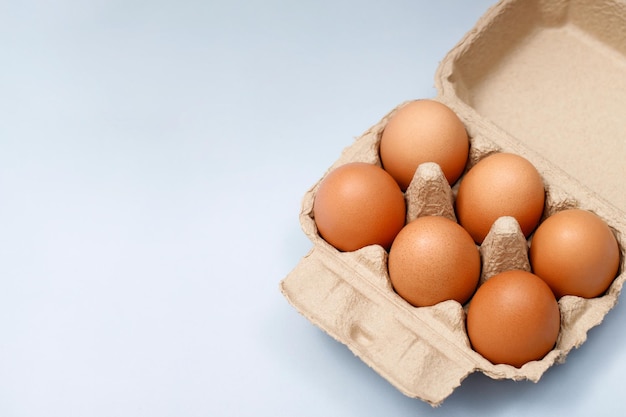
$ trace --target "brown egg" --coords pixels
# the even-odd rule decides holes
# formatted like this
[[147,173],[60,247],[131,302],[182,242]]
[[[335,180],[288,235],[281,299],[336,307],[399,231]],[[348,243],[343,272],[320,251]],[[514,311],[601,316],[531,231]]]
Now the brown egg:
[[400,296],[414,306],[430,306],[446,300],[455,300],[462,304],[470,298],[476,289],[480,273],[480,256],[477,248],[469,234],[457,223],[444,217],[436,216],[425,216],[416,219],[406,225],[397,236],[390,250],[388,261],[389,276],[393,287]]
[[554,347],[560,330],[560,313],[557,301],[547,284],[541,279],[532,273],[520,270],[511,270],[493,276],[478,288],[469,305],[466,321],[468,335],[473,349],[494,364],[506,364],[519,367],[532,360],[540,360]]
[[467,230],[477,243],[481,244],[494,222],[501,216],[511,216],[517,220],[524,235],[528,237],[536,227],[541,217],[544,208],[545,192],[543,181],[537,170],[526,158],[510,153],[497,153],[484,158],[468,171],[462,179],[459,187],[455,205],[456,212],[459,223]]
[[574,295],[587,298],[592,298],[603,294],[608,288],[617,274],[620,260],[619,248],[615,237],[606,223],[598,216],[591,212],[578,209],[571,209],[559,212],[549,217],[540,224],[532,238],[529,256],[533,272],[544,280],[552,289],[557,298],[567,295]]
[[333,170],[322,180],[316,193],[313,208],[313,216],[321,237],[340,251],[353,251],[368,245],[377,244],[388,250],[394,238],[404,225],[406,212],[404,196],[398,185],[388,173],[378,166],[369,163],[356,162],[343,165]]
[[435,162],[440,166],[446,178],[450,184],[455,183],[462,173],[466,165],[469,149],[469,140],[464,125],[455,113],[447,106],[437,101],[424,99],[411,102],[398,109],[387,124],[381,137],[380,146],[380,156],[383,166],[396,180],[403,191],[407,189],[418,166],[425,162]]

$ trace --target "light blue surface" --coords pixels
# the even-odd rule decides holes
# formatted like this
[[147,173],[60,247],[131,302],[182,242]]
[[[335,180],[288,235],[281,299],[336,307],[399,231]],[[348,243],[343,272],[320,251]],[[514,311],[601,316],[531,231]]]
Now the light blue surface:
[[626,409],[623,386],[626,358],[623,304],[618,305],[567,362],[548,371],[539,383],[498,381],[474,373],[438,409],[404,396],[342,346],[300,316],[279,293],[278,283],[311,248],[298,223],[301,197],[351,141],[403,100],[434,96],[433,79],[438,63],[494,1],[264,1],[22,1],[4,1],[0,15],[0,382],[0,416],[152,416],[435,416],[450,415],[515,416],[522,415],[613,416]]

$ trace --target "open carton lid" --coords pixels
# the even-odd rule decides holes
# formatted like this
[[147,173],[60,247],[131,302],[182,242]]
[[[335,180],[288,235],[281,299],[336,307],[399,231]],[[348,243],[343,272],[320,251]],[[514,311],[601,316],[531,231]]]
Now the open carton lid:
[[[620,247],[624,248],[626,197],[619,192],[618,182],[626,169],[621,162],[626,154],[621,115],[626,112],[626,60],[621,54],[626,52],[626,4],[609,0],[503,0],[489,10],[440,64],[435,80],[440,100],[453,109],[465,124],[471,139],[470,166],[490,152],[505,151],[523,155],[537,167],[546,184],[546,216],[563,208],[578,207],[594,211],[606,220],[616,234]],[[391,288],[386,265],[387,253],[376,244],[353,252],[339,252],[318,236],[312,213],[314,197],[322,177],[304,196],[300,218],[303,230],[315,245],[279,286],[290,303],[313,323],[341,342],[404,394],[421,399],[435,406],[443,402],[470,373],[479,371],[495,379],[526,379],[537,382],[550,366],[565,360],[569,351],[585,342],[589,329],[599,324],[616,303],[624,281],[624,255],[621,260],[620,273],[605,295],[592,299],[567,296],[560,299],[561,331],[555,348],[539,361],[532,361],[517,369],[509,365],[494,365],[472,350],[465,331],[465,309],[456,301],[447,301],[431,307],[415,308],[399,297]],[[361,161],[379,164],[378,145],[381,134],[394,109],[349,146],[327,172],[344,163]]]
[[441,100],[453,108],[467,123],[474,134],[490,135],[494,141],[525,147],[539,154],[621,211],[626,213],[626,193],[622,192],[620,180],[626,176],[626,46],[626,3],[608,0],[534,0],[530,1],[503,1],[488,11],[465,37],[446,57],[437,70],[436,84]]

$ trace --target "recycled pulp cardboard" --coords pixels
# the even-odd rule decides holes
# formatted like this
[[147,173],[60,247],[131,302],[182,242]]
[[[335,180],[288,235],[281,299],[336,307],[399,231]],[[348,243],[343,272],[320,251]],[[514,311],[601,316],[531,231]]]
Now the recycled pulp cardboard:
[[[503,0],[491,8],[440,64],[435,77],[437,98],[455,111],[467,128],[471,145],[467,170],[487,154],[504,151],[516,153],[529,159],[541,173],[547,189],[544,218],[561,209],[576,207],[591,210],[605,219],[617,237],[621,249],[625,246],[626,193],[621,192],[620,182],[626,175],[626,128],[623,122],[626,112],[626,2],[610,0]],[[555,348],[542,359],[517,368],[507,365],[494,365],[472,350],[465,330],[465,306],[450,300],[431,307],[414,308],[393,292],[386,269],[387,253],[379,246],[369,246],[353,252],[339,252],[319,237],[311,211],[319,181],[305,194],[300,215],[302,229],[315,245],[279,286],[285,297],[304,316],[341,342],[403,393],[438,406],[471,372],[480,371],[492,378],[538,381],[550,366],[564,361],[569,351],[585,342],[589,329],[599,324],[616,303],[625,278],[623,249],[619,274],[605,295],[590,300],[568,295],[560,299],[561,329]],[[530,270],[527,254],[528,243],[513,218],[499,219],[480,248],[483,266],[481,282],[500,271],[515,268]],[[426,213],[454,217],[452,203],[456,190],[447,186],[435,164],[419,168],[406,194],[409,220]],[[347,147],[328,171],[351,160],[379,164],[378,147],[381,134],[396,108]]]

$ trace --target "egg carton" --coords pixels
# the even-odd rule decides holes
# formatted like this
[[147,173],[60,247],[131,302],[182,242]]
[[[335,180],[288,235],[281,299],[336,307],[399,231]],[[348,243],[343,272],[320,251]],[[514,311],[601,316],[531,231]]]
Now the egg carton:
[[[538,381],[549,367],[564,362],[569,352],[583,344],[590,329],[599,325],[618,300],[626,276],[624,268],[626,193],[621,193],[620,180],[626,176],[623,115],[626,104],[626,3],[612,0],[502,0],[491,8],[440,63],[435,76],[437,100],[453,109],[465,125],[470,139],[470,152],[466,171],[487,155],[497,152],[511,152],[527,158],[539,170],[547,190],[543,218],[566,208],[579,208],[595,212],[607,222],[618,240],[621,255],[619,273],[605,294],[592,300],[569,295],[560,298],[561,328],[555,347],[544,357],[517,368],[504,364],[493,364],[472,349],[465,328],[466,305],[451,300],[429,307],[413,307],[393,291],[387,269],[387,252],[377,244],[351,252],[339,252],[318,235],[311,209],[320,183],[330,170],[349,162],[359,161],[381,165],[378,150],[385,125],[402,103],[350,144],[316,184],[303,197],[300,220],[303,231],[313,243],[312,249],[279,284],[286,299],[303,315],[349,349],[405,395],[418,398],[434,406],[441,404],[469,374],[480,371],[491,378]],[[480,248],[482,266],[481,283],[498,272],[510,269],[529,270],[528,243],[514,218],[504,217],[497,220]],[[405,194],[408,221],[423,215],[441,215],[455,220],[453,203],[460,180],[451,189],[436,163],[421,164]]]

